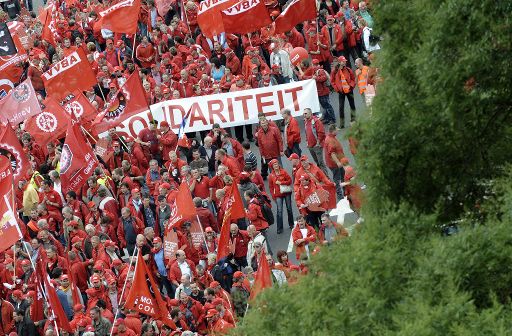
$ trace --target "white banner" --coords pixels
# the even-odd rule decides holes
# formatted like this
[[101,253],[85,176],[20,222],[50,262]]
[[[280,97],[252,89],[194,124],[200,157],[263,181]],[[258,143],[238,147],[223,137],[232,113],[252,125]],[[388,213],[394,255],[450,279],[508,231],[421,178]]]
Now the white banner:
[[177,132],[186,113],[191,107],[191,113],[184,131],[189,132],[211,130],[214,123],[220,124],[223,128],[248,124],[258,124],[258,113],[262,112],[271,120],[281,119],[280,111],[284,108],[289,108],[293,116],[302,115],[304,108],[311,108],[313,112],[320,112],[320,107],[315,80],[309,80],[274,86],[219,94],[171,100],[155,104],[150,107],[150,111],[143,112],[126,120],[116,128],[120,135],[129,135],[135,137],[143,128],[148,127],[149,120],[167,121],[172,129]]

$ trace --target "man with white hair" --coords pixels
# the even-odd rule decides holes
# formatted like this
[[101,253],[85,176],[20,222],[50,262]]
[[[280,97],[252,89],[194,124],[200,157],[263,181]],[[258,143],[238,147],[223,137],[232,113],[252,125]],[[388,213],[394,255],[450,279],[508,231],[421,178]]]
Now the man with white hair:
[[274,42],[269,46],[272,51],[270,55],[270,66],[276,65],[280,66],[282,73],[283,78],[284,76],[285,83],[289,83],[293,77],[293,71],[292,66],[288,52],[287,52],[280,47],[279,43]]

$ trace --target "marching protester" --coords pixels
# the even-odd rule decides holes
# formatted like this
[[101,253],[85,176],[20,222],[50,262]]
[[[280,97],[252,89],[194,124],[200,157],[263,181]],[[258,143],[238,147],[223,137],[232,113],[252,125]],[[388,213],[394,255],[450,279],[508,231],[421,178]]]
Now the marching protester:
[[[47,1],[36,16],[36,2],[6,1],[0,3],[0,34],[4,41],[0,50],[0,209],[2,237],[0,244],[0,334],[6,335],[220,335],[236,327],[252,307],[257,294],[266,287],[293,286],[308,269],[306,260],[350,233],[328,214],[344,197],[358,215],[364,198],[354,167],[345,153],[339,130],[353,125],[360,96],[369,107],[381,78],[372,61],[381,47],[370,5],[362,1],[320,1],[319,11],[300,7],[301,19],[290,19],[286,9],[300,2],[265,1],[244,13],[233,7],[237,15],[250,15],[256,27],[249,31],[230,31],[230,27],[246,28],[223,13],[217,13],[226,28],[222,34],[212,34],[214,22],[203,20],[202,2],[194,1],[166,6],[146,0],[103,2],[92,0],[64,1]],[[345,97],[350,107],[350,123],[345,123]],[[290,238],[288,251],[279,240],[285,235]],[[338,100],[339,117],[333,111]],[[357,153],[351,140],[351,154]]]

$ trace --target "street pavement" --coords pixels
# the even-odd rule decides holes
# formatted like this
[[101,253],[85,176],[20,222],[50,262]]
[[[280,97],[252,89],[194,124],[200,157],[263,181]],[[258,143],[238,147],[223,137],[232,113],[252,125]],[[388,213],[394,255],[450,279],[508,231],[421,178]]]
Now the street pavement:
[[[270,227],[267,232],[268,239],[275,257],[278,250],[287,250],[290,239],[291,231],[288,227],[287,211],[284,208],[283,213],[283,233],[277,235],[277,225],[275,224]],[[356,166],[356,162],[349,149],[349,145],[347,140],[342,138],[347,131],[347,127],[339,132],[338,137],[342,143],[345,155],[349,158],[350,165],[354,167]],[[302,117],[299,117],[298,119],[301,130],[302,141],[301,148],[303,155],[307,155],[312,162],[314,162],[305,143],[304,122]],[[354,91],[354,97],[356,106],[357,116],[364,112],[366,108],[363,98],[359,93]],[[331,93],[330,97],[333,108],[339,121],[338,97],[337,93]],[[348,126],[348,120],[350,120],[350,108],[347,100],[345,102],[345,118],[346,126]],[[283,158],[283,167],[291,174],[292,167],[289,161],[285,158]],[[294,219],[299,213],[294,198],[292,196],[292,204]],[[251,148],[255,153],[259,153],[257,146],[253,143]],[[268,181],[265,181],[265,192],[270,195],[268,184]],[[290,252],[289,256],[290,260],[295,260],[295,254]],[[274,202],[273,201],[272,208],[275,214],[277,210]],[[258,169],[262,169],[260,165]]]

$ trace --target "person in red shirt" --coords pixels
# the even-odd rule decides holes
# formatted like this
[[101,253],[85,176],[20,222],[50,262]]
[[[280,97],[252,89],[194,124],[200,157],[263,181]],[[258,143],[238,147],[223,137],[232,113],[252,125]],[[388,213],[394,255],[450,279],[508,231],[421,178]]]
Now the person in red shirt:
[[336,186],[336,192],[338,201],[343,198],[343,189],[341,185],[344,181],[345,170],[343,166],[344,156],[343,148],[340,142],[337,138],[337,130],[335,125],[330,125],[328,134],[324,143],[324,148],[325,160],[327,167],[329,167],[333,175],[333,181]]
[[255,198],[256,194],[252,190],[248,190],[244,192],[244,197],[248,204],[248,208],[246,211],[247,219],[250,219],[251,224],[255,226],[257,231],[258,231],[264,236],[267,243],[267,248],[270,254],[272,255],[271,247],[267,235],[267,230],[269,226],[268,222],[265,219],[263,215],[260,202]]
[[209,309],[206,315],[206,318],[208,322],[210,332],[213,334],[218,335],[224,335],[228,334],[230,329],[231,329],[235,327],[222,318],[220,318],[219,312],[215,309]]
[[285,155],[289,157],[292,153],[296,153],[300,156],[302,152],[300,148],[301,139],[300,130],[297,120],[291,115],[291,111],[288,109],[284,109],[280,112],[284,120],[285,125],[284,136],[284,140],[283,142],[287,147],[285,151]]
[[283,210],[284,208],[283,203],[285,202],[287,209],[288,224],[291,230],[293,227],[293,215],[291,203],[292,185],[292,180],[289,174],[282,168],[277,160],[274,159],[269,162],[269,166],[272,170],[269,176],[269,187],[270,193],[277,206],[277,231],[279,235],[283,230]]
[[227,154],[225,150],[221,148],[222,149],[217,149],[215,152],[215,159],[228,168],[228,172],[226,173],[228,174],[234,178],[238,178],[238,177],[240,173],[239,165],[236,159],[228,155]]
[[138,47],[137,45],[136,51],[136,55],[137,61],[138,59],[140,63],[142,68],[150,69],[151,65],[156,62],[155,61],[155,50],[154,46],[150,43],[147,36],[143,36],[142,40]]
[[49,211],[56,211],[60,212],[62,205],[62,199],[58,192],[52,188],[52,181],[48,180],[43,180],[41,184],[41,188],[42,190],[39,194],[39,202],[46,205],[46,209]]
[[[177,136],[172,129],[171,130],[167,121],[160,121],[160,134],[157,135],[162,154],[162,158],[163,162],[169,161],[169,152],[176,150],[177,144],[177,140],[178,142]],[[169,93],[169,90],[167,87],[164,91],[167,90]]]
[[318,166],[328,177],[328,172],[324,162],[323,155],[323,144],[326,136],[323,122],[316,116],[313,115],[310,108],[304,108],[304,123],[307,145],[311,155]]
[[138,137],[135,142],[141,145],[145,156],[148,162],[153,158],[157,160],[160,154],[159,147],[159,140],[157,136],[159,132],[157,131],[158,121],[156,120],[150,120],[148,128],[144,128],[139,132]]
[[119,51],[115,48],[114,47],[114,43],[112,39],[107,39],[106,42],[106,49],[103,54],[105,55],[105,58],[108,63],[113,67],[117,67],[122,65],[121,59]]
[[353,90],[356,84],[355,79],[354,73],[350,68],[346,66],[348,60],[343,56],[338,57],[339,64],[333,69],[334,75],[334,81],[332,81],[332,85],[336,92],[338,92],[339,102],[340,128],[345,128],[345,122],[344,124],[345,117],[344,113],[345,97],[346,97],[349,103],[351,111],[351,116],[350,118],[351,122],[355,121],[356,115],[356,108],[355,106]]

